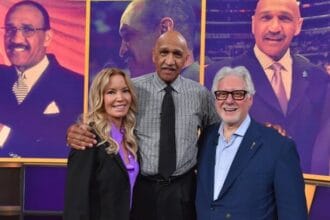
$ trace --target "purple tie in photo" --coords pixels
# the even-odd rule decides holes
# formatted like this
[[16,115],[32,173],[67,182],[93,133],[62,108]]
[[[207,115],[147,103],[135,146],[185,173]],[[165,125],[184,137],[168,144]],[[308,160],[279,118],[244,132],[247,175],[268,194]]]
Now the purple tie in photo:
[[276,95],[282,110],[285,115],[287,111],[287,109],[288,99],[285,92],[284,85],[282,80],[281,71],[283,68],[281,64],[276,62],[271,65],[271,69],[275,72],[274,73],[271,80],[271,84]]

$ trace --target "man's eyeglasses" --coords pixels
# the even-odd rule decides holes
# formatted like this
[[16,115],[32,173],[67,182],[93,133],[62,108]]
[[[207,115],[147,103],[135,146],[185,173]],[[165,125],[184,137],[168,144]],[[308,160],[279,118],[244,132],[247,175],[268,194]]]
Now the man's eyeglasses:
[[1,27],[5,32],[5,36],[9,37],[13,37],[18,33],[16,32],[21,31],[23,36],[27,38],[33,36],[36,32],[37,31],[44,31],[48,29],[44,28],[35,28],[32,26],[27,26],[19,27],[19,28],[11,26],[6,26],[8,27]]
[[214,92],[215,96],[216,99],[218,100],[222,100],[222,101],[227,99],[230,93],[232,97],[235,100],[243,100],[248,92],[244,90],[224,91],[226,90],[218,90]]

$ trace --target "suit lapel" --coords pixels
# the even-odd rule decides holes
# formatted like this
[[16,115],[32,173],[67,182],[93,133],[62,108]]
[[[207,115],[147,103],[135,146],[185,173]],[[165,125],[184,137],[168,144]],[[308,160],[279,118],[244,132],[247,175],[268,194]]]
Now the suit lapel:
[[254,52],[251,49],[248,53],[243,55],[234,61],[233,64],[236,66],[245,66],[249,71],[252,77],[256,91],[255,97],[256,96],[260,99],[267,105],[279,112],[283,114],[279,104],[277,98],[267,77],[262,67],[259,62],[255,56]]
[[[120,155],[119,153],[118,153],[114,155],[115,160],[119,167],[127,174],[127,170],[123,160]],[[128,178],[128,175],[127,176]]]
[[1,82],[1,85],[0,90],[2,95],[1,95],[0,99],[3,100],[6,105],[17,106],[17,103],[16,98],[12,90],[12,88],[14,84],[17,80],[17,74],[15,68],[12,66],[8,67],[7,67],[4,73],[1,73],[4,78],[5,76],[4,82]]
[[205,158],[210,158],[210,160],[209,162],[211,166],[207,170],[207,176],[210,177],[206,179],[209,180],[209,181],[206,186],[207,187],[206,191],[210,192],[209,198],[212,198],[213,201],[214,187],[214,169],[215,165],[216,149],[218,142],[219,135],[218,133],[218,129],[215,129],[211,139],[209,145],[206,146],[212,146],[210,152],[209,150],[210,156],[209,156]]
[[[128,175],[124,162],[121,157],[119,151],[117,154],[113,154],[107,155],[109,154],[105,153],[107,156],[111,157],[120,168],[126,174],[127,178],[129,178]],[[96,139],[98,143],[103,143],[97,146],[100,148],[104,148],[101,150],[106,151],[105,148],[107,148],[109,146],[109,142],[103,142],[103,141],[98,134],[94,131],[93,133],[96,135]],[[92,124],[89,125],[93,126]]]
[[288,104],[288,110],[287,115],[289,115],[296,108],[297,108],[299,103],[305,99],[306,90],[307,90],[309,84],[309,80],[307,80],[309,76],[310,73],[305,69],[305,67],[304,63],[302,59],[296,56],[291,56],[293,57],[292,82],[292,86],[291,97]]
[[207,195],[207,198],[209,198],[213,201],[214,181],[214,171],[215,161],[216,149],[218,142],[218,138],[219,136],[218,131],[220,124],[216,123],[218,124],[212,129],[213,130],[207,131],[209,137],[204,145],[205,148],[204,151],[206,155],[203,156],[204,161],[203,161],[199,164],[202,165],[201,170],[200,169],[201,175],[200,180],[203,185],[204,191]]
[[32,88],[31,90],[22,104],[22,106],[26,107],[27,108],[28,107],[34,110],[34,113],[43,114],[43,112],[48,104],[52,101],[53,94],[57,92],[54,90],[54,86],[57,83],[59,87],[61,82],[56,82],[54,77],[53,76],[54,73],[53,68],[51,61],[50,62],[48,66],[40,77]]
[[260,140],[260,136],[256,127],[256,123],[252,120],[251,119],[251,123],[241,143],[238,151],[233,161],[225,181],[222,189],[218,198],[219,200],[223,197],[230,187],[235,181],[242,171],[243,169],[247,167],[249,162],[254,155],[258,150],[262,143]]

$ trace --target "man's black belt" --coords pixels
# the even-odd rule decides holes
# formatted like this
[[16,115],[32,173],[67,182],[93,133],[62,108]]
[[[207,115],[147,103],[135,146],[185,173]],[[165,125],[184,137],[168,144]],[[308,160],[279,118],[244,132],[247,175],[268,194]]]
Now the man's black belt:
[[163,185],[167,185],[175,182],[185,177],[190,175],[195,174],[195,169],[192,169],[181,175],[171,176],[167,179],[166,179],[159,174],[153,175],[144,175],[140,174],[141,179],[148,181],[153,182],[157,184]]

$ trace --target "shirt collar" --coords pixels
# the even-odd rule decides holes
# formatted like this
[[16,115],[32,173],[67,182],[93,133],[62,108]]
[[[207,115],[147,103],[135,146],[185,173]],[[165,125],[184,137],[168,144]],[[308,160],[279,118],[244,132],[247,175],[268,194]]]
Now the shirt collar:
[[[246,117],[238,128],[233,134],[234,135],[241,136],[242,138],[245,134],[251,122],[251,119],[249,115],[246,116]],[[220,127],[218,133],[221,135],[219,136],[224,136],[223,129],[224,131],[224,122],[221,122]]]
[[[155,73],[154,76],[154,84],[156,87],[158,91],[160,91],[164,90],[165,87],[166,89],[167,84],[161,79],[157,73]],[[179,85],[183,82],[180,81],[182,81],[182,77],[179,75],[171,84],[172,87],[174,91],[179,92],[180,92],[181,86]]]
[[288,49],[284,55],[279,61],[275,61],[267,55],[264,53],[255,45],[253,50],[259,62],[264,70],[269,69],[271,65],[275,62],[277,62],[281,64],[284,69],[288,71],[290,68],[292,64],[292,58],[290,54],[290,48],[288,48]]
[[17,74],[24,74],[24,76],[25,80],[28,85],[33,85],[39,78],[45,70],[49,64],[49,60],[46,55],[44,57],[39,63],[32,67],[28,69],[23,72],[19,71],[16,67],[16,70]]

